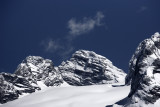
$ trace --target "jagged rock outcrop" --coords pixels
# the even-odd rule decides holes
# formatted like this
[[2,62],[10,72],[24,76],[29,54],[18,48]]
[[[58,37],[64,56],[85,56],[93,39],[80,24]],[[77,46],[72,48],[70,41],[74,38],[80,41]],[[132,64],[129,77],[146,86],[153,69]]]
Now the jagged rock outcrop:
[[154,106],[151,104],[154,104],[159,100],[160,96],[160,35],[159,33],[155,33],[152,37],[141,42],[137,48],[135,53],[132,57],[129,64],[129,73],[126,78],[126,84],[130,84],[131,82],[131,90],[129,94],[129,102],[125,105],[128,106],[139,107],[143,107],[149,105]]
[[[31,84],[35,84],[38,85],[38,82],[42,82],[43,83],[47,86],[58,86],[62,84],[63,82],[63,81],[59,72],[54,68],[53,63],[51,60],[42,58],[43,57],[35,56],[29,56],[24,60],[23,60],[21,64],[20,63],[16,71],[15,72],[16,75],[19,75],[26,78]],[[40,88],[42,87],[40,86],[39,86]]]
[[0,103],[5,103],[16,99],[21,95],[34,92],[37,90],[40,90],[45,87],[50,86],[60,86],[63,82],[62,77],[61,79],[61,74],[55,69],[51,60],[42,58],[43,57],[35,56],[29,56],[24,60],[23,60],[21,64],[19,64],[17,69],[14,74],[5,73],[1,73],[0,76]]
[[61,72],[62,76],[65,81],[71,85],[80,86],[84,85],[101,84],[109,84],[113,83],[122,82],[124,79],[126,75],[121,69],[119,69],[113,65],[111,61],[104,57],[95,53],[95,52],[83,50],[78,50],[80,51],[77,51],[73,54],[71,59],[65,62],[61,62],[63,63],[58,67],[60,72]]
[[67,61],[62,63],[59,67],[54,67],[52,61],[38,56],[30,56],[26,57],[26,59],[22,61],[22,63],[18,65],[17,69],[14,74],[4,73],[0,73],[0,103],[4,103],[17,99],[20,95],[31,93],[49,86],[54,86],[69,85],[67,84],[78,86],[97,84],[110,84],[124,81],[124,79],[126,75],[122,70],[117,68],[118,67],[113,66],[112,62],[107,59],[106,58],[95,53],[91,51],[90,51],[81,50],[77,51],[73,54],[71,59]]
[[14,100],[18,98],[20,94],[21,95],[29,93],[35,92],[35,90],[40,90],[40,88],[35,86],[30,85],[29,81],[24,78],[20,76],[18,76],[14,74],[4,73],[0,73],[0,103],[6,103],[6,102]]

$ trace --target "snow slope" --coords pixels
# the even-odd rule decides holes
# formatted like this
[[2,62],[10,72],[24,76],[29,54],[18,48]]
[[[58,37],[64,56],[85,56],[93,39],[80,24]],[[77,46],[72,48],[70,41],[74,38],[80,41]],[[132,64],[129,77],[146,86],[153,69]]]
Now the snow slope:
[[109,85],[105,84],[103,85],[99,85],[83,86],[75,87],[77,86],[63,87],[48,87],[44,89],[18,99],[7,103],[0,106],[1,107],[13,107],[14,104],[17,107],[104,107],[108,105],[111,105],[124,98],[128,95],[130,88],[130,86],[121,86],[117,85],[116,87],[112,87],[112,85]]

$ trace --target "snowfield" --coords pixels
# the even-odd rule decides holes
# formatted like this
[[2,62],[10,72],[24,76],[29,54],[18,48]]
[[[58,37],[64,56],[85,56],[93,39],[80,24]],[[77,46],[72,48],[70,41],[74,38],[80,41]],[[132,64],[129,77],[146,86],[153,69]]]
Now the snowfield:
[[112,85],[108,85],[104,84],[106,85],[97,85],[85,86],[81,86],[75,87],[77,86],[58,87],[48,87],[36,92],[29,95],[27,95],[18,99],[7,103],[0,106],[1,107],[104,107],[108,105],[111,105],[126,97],[128,94],[130,90],[130,86],[126,86],[114,85],[114,88]]

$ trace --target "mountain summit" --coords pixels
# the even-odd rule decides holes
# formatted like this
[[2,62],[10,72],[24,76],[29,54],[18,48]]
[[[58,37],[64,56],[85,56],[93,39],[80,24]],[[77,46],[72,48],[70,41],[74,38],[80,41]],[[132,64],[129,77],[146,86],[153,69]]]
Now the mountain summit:
[[54,67],[53,63],[51,60],[42,58],[43,57],[35,56],[29,56],[19,64],[14,74],[4,73],[0,73],[0,103],[5,103],[16,99],[23,95],[35,92],[35,91],[40,90],[46,87],[53,86],[55,86],[54,87],[67,85],[82,86],[98,84],[110,84],[123,82],[125,79],[126,74],[120,69],[119,69],[113,65],[111,61],[110,61],[106,58],[91,51],[83,50],[78,50],[80,51],[76,51],[68,61],[64,62],[59,66],[58,67]]
[[[49,86],[58,86],[62,84],[63,82],[62,78],[61,77],[60,72],[57,71],[54,66],[52,61],[48,59],[45,59],[41,57],[37,56],[27,56],[25,60],[24,59],[20,65],[19,63],[17,70],[16,69],[15,74],[23,77],[27,79],[32,84],[37,84],[37,86],[39,82],[42,82],[44,85]],[[40,85],[38,86],[41,88],[43,88]]]
[[[108,102],[106,107],[110,107],[111,106],[115,107],[119,106],[128,107],[160,107],[160,45],[160,33],[156,33],[149,38],[144,40],[140,43],[132,57],[129,63],[129,72],[127,75],[120,69],[114,66],[111,61],[103,56],[99,55],[92,51],[83,50],[79,50],[75,52],[69,60],[63,62],[57,67],[54,66],[52,61],[38,56],[29,56],[18,65],[17,69],[14,74],[4,73],[0,73],[0,103],[5,103],[16,99],[26,94],[32,93],[38,90],[48,87],[61,87],[65,85],[70,86],[81,86],[96,85],[92,87],[81,87],[83,88],[68,87],[67,89],[63,88],[47,88],[44,92],[43,91],[39,92],[44,94],[34,94],[29,97],[30,99],[39,98],[36,96],[45,96],[46,93],[49,97],[49,105],[47,100],[45,100],[45,104],[49,107],[58,100],[54,100],[60,97],[58,93],[53,99],[51,93],[55,93],[57,92],[61,93],[61,89],[65,92],[62,94],[67,93],[67,98],[76,99],[71,104],[75,104],[80,106],[80,104],[74,102],[79,102],[79,99],[88,99],[88,94],[92,98],[90,95],[92,92],[96,96],[101,99],[101,95],[106,98],[105,101]],[[109,84],[99,86],[98,90],[91,89],[96,86],[101,84]],[[26,96],[22,101],[26,101],[35,103],[34,101],[28,100]],[[35,105],[43,107],[43,105],[40,105],[42,101],[38,101]],[[95,100],[96,98],[94,100],[97,105],[100,101]],[[111,94],[114,96],[111,100],[110,98]],[[85,96],[81,97],[82,91]],[[123,85],[124,79],[126,86]],[[130,93],[129,90],[130,85],[131,86]],[[12,102],[8,105],[12,106]],[[7,103],[4,107],[8,107]],[[17,99],[13,104],[16,104]],[[31,106],[29,103],[27,107]],[[65,100],[67,102],[71,100]],[[70,103],[67,103],[69,107]],[[56,92],[51,89],[56,90]],[[102,94],[103,92],[106,96]],[[104,100],[102,98],[102,103]],[[18,102],[22,100],[20,99]],[[112,99],[116,98],[115,100]]]
[[129,66],[129,72],[126,78],[126,84],[131,84],[131,90],[129,96],[130,99],[127,105],[127,106],[131,106],[136,107],[143,106],[141,107],[148,106],[154,104],[155,107],[157,103],[160,103],[160,99],[159,101],[160,95],[160,35],[159,33],[155,33],[155,34],[150,37],[152,38],[146,39],[140,43],[130,61]]
[[121,69],[119,69],[112,64],[112,62],[103,56],[99,55],[92,51],[82,50],[78,50],[80,51],[76,51],[72,56],[71,59],[65,62],[61,62],[63,63],[59,66],[59,70],[61,71],[62,76],[65,81],[71,85],[75,85],[79,86],[97,84],[109,84],[123,82],[126,75]]

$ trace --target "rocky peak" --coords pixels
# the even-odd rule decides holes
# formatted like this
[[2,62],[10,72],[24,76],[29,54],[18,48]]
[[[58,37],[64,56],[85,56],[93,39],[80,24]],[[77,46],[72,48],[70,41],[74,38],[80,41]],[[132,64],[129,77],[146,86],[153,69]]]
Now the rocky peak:
[[147,104],[154,104],[160,97],[160,75],[160,35],[159,33],[155,33],[155,34],[151,36],[152,37],[141,42],[137,48],[135,53],[132,57],[129,64],[129,72],[126,78],[126,84],[132,83],[131,84],[131,90],[129,95],[130,99],[129,105],[138,106],[138,104],[142,103]]
[[14,74],[4,73],[0,73],[0,103],[5,103],[9,101],[15,100],[16,99],[21,95],[29,93],[35,92],[35,90],[40,90],[40,88],[35,86],[32,86],[24,77],[18,76]]
[[48,86],[60,86],[63,82],[60,72],[55,69],[51,60],[42,58],[43,57],[35,56],[29,56],[24,60],[23,60],[21,64],[18,65],[17,69],[14,74],[4,73],[0,73],[0,103],[5,103],[16,99],[21,95],[31,93],[41,89]]
[[96,64],[96,62],[99,63],[103,63],[103,62],[108,64],[112,64],[112,62],[103,56],[99,55],[92,51],[82,50],[78,50],[80,51],[76,51],[72,56],[71,61],[77,59],[83,60],[89,63],[95,62]]
[[44,88],[44,87],[51,86],[60,86],[64,85],[70,86],[67,84],[78,86],[97,84],[110,84],[119,82],[123,82],[126,75],[121,69],[119,69],[113,65],[111,61],[104,57],[95,53],[95,52],[83,50],[78,50],[80,51],[76,51],[68,61],[64,62],[59,66],[55,68],[51,60],[42,58],[43,57],[35,56],[29,56],[25,59],[18,65],[17,69],[14,74],[4,73],[0,73],[0,103],[4,103],[17,99],[20,95],[31,93]]
[[17,70],[16,69],[15,74],[19,75],[28,79],[30,82],[31,83],[38,85],[38,83],[36,82],[40,81],[44,83],[45,85],[49,86],[60,85],[62,83],[62,79],[59,72],[54,68],[53,63],[51,60],[42,58],[43,57],[35,56],[27,56],[25,60],[24,59],[20,65],[19,63]]
[[92,51],[80,50],[78,51],[77,51],[72,55],[71,59],[65,62],[61,62],[63,63],[59,66],[59,70],[61,71],[63,79],[71,85],[85,85],[98,84],[111,83],[122,82],[125,77],[126,74],[120,69],[116,68],[118,67],[113,66],[112,62],[110,61],[106,58],[100,55],[99,55]]

